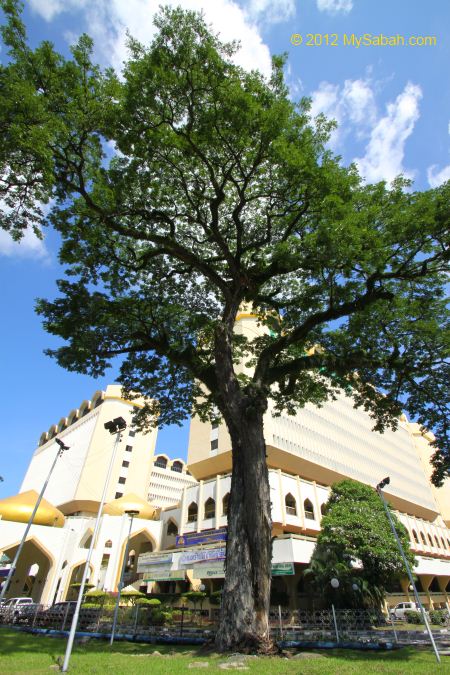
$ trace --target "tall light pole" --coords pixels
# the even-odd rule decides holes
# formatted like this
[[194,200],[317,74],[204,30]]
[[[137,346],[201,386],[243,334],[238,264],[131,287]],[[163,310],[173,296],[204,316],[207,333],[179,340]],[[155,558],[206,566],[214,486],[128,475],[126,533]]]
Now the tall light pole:
[[30,529],[32,525],[37,511],[39,507],[58,458],[62,456],[63,452],[69,449],[60,439],[55,438],[55,441],[59,447],[49,472],[37,500],[21,540],[7,577],[0,592],[0,601],[4,598],[16,569],[18,560],[21,553]]
[[115,440],[101,499],[98,510],[93,534],[86,561],[77,601],[72,621],[63,664],[61,668],[61,672],[67,672],[68,668],[77,626],[81,604],[84,592],[85,585],[89,574],[90,562],[100,527],[101,517],[112,470],[118,446],[121,439],[121,433],[127,426],[125,421],[121,416],[111,421],[104,424],[104,426],[112,435],[116,434]]
[[129,546],[132,527],[134,517],[138,516],[140,512],[137,510],[128,510],[124,512],[130,516],[130,521],[128,535],[127,537],[125,550],[118,587],[118,593],[115,606],[114,612],[112,629],[110,641],[110,645],[112,645],[114,640],[121,595],[121,594],[124,583],[124,578],[126,566],[128,558]]
[[440,656],[432,634],[432,633],[425,610],[420,600],[408,561],[405,555],[404,550],[394,524],[389,508],[382,492],[383,488],[390,483],[390,478],[386,477],[376,486],[376,490],[381,499],[387,516],[400,553],[404,563],[410,583],[412,587],[417,605],[418,605],[432,645],[438,663],[441,662]]

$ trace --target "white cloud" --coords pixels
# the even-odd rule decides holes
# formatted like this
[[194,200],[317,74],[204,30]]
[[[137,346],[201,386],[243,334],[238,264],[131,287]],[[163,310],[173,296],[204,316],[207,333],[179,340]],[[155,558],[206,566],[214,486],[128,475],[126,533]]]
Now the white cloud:
[[397,175],[401,173],[411,178],[413,173],[405,169],[403,165],[405,142],[412,132],[415,124],[419,117],[419,102],[422,96],[422,92],[419,86],[408,83],[402,93],[396,98],[395,102],[387,103],[386,114],[377,121],[371,132],[364,156],[355,160],[361,173],[369,183],[381,180],[392,181]]
[[57,15],[66,10],[76,10],[84,8],[88,4],[88,0],[29,0],[29,4],[32,10],[39,14],[48,22],[52,21]]
[[450,165],[445,166],[444,168],[439,171],[437,165],[433,165],[428,168],[427,172],[427,176],[428,182],[431,188],[435,188],[440,186],[445,182],[450,180]]
[[33,258],[47,263],[49,259],[49,254],[46,248],[43,240],[39,239],[31,229],[26,230],[22,239],[18,242],[14,241],[8,232],[0,230],[0,255],[8,257]]
[[270,24],[281,23],[295,16],[295,0],[251,0],[246,8],[246,12],[251,19],[259,23]]
[[352,10],[353,6],[353,0],[317,0],[317,8],[321,11],[326,12],[331,14],[344,13],[348,13]]
[[[63,12],[75,12],[84,19],[85,25],[83,29],[95,39],[97,56],[104,63],[120,70],[123,62],[127,58],[126,41],[127,31],[144,44],[149,44],[156,32],[152,21],[159,8],[156,0],[90,0],[30,0],[32,8],[47,20],[52,20],[57,15]],[[249,14],[233,0],[216,0],[208,2],[204,0],[166,0],[160,4],[180,6],[184,9],[203,11],[207,23],[218,33],[223,41],[239,40],[242,46],[233,60],[247,70],[257,69],[267,76],[271,71],[271,59],[270,52]],[[286,12],[291,11],[292,0],[273,0],[270,4],[264,0],[252,0],[256,14],[266,19],[271,13],[275,17],[286,16]]]
[[347,134],[351,132],[358,138],[368,137],[370,127],[376,119],[376,107],[374,94],[369,79],[358,79],[356,80],[346,80],[343,86],[326,82],[321,82],[317,90],[313,92],[311,112],[313,118],[321,112],[329,119],[335,119],[339,127],[332,132],[330,146],[336,149]]

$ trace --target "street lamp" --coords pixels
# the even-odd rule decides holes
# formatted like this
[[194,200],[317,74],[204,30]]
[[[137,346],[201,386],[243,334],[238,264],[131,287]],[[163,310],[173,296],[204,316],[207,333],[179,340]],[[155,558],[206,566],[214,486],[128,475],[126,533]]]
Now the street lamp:
[[[337,642],[339,642],[339,634],[338,630],[337,621],[334,604],[332,603],[331,608],[332,606],[332,611],[336,637]],[[330,584],[335,591],[339,588],[340,584],[339,580],[337,578],[333,578],[330,580]]]
[[77,602],[72,621],[63,664],[61,668],[61,672],[67,672],[76,631],[82,599],[87,578],[89,574],[90,562],[100,527],[101,517],[104,505],[117,450],[121,437],[121,433],[127,426],[125,421],[121,416],[111,421],[105,423],[104,426],[112,435],[116,434],[112,453],[103,489],[103,491],[96,518],[94,530],[89,550],[87,555],[86,562],[80,587]]
[[140,511],[136,510],[127,510],[124,512],[130,516],[130,521],[124,556],[122,565],[120,578],[118,586],[118,593],[115,606],[114,613],[113,622],[110,641],[110,645],[112,645],[114,640],[120,601],[122,589],[124,584],[124,578],[127,561],[128,559],[129,545],[132,527],[134,517],[139,516]]
[[0,601],[4,598],[16,569],[18,560],[21,553],[30,529],[37,511],[39,507],[58,458],[62,456],[63,452],[69,449],[60,439],[55,438],[55,441],[59,447],[45,482],[42,488],[35,505],[22,537],[21,541],[11,565],[8,575],[4,583],[0,593]]
[[438,663],[442,662],[432,634],[432,632],[424,608],[420,600],[414,581],[409,564],[405,555],[404,550],[394,524],[393,519],[382,491],[383,488],[390,483],[390,478],[386,477],[375,488],[382,501],[389,523],[405,566],[410,583],[415,596],[416,602],[419,607],[425,625]]

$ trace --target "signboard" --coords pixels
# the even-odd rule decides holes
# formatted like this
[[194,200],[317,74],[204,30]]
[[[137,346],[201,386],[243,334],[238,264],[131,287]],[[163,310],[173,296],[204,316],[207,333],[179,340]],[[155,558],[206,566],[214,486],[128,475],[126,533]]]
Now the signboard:
[[152,569],[144,576],[143,580],[144,582],[157,581],[168,581],[185,580],[186,576],[185,570],[172,570],[169,568],[167,569]]
[[224,578],[225,574],[225,569],[223,560],[209,563],[205,563],[199,564],[194,566],[193,571],[193,579],[218,578]]
[[180,556],[179,563],[183,565],[192,565],[203,561],[206,562],[212,560],[225,560],[225,548],[202,549],[190,551],[184,553]]
[[173,557],[171,553],[158,554],[146,553],[138,556],[137,571],[138,573],[142,572],[146,572],[150,566],[158,565],[171,564]]
[[295,575],[294,566],[294,562],[289,562],[287,563],[272,563],[271,574],[273,576]]
[[216,530],[212,530],[198,533],[196,532],[191,532],[176,536],[176,546],[181,547],[189,546],[193,545],[213,543],[227,540],[227,528],[223,527]]

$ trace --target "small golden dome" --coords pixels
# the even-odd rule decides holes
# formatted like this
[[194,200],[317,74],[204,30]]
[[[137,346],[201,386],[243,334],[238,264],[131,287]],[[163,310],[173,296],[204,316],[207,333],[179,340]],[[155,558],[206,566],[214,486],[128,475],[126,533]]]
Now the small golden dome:
[[138,511],[140,515],[134,516],[143,519],[152,519],[156,511],[155,507],[152,506],[145,500],[133,493],[129,493],[106,504],[104,508],[104,513],[108,515],[121,515],[129,511]]
[[[24,523],[28,522],[30,518],[38,498],[38,493],[34,490],[30,490],[8,498],[0,500],[0,514],[4,521],[22,522]],[[43,498],[33,520],[33,524],[50,526],[63,527],[65,521],[63,513],[60,511],[49,502]]]

